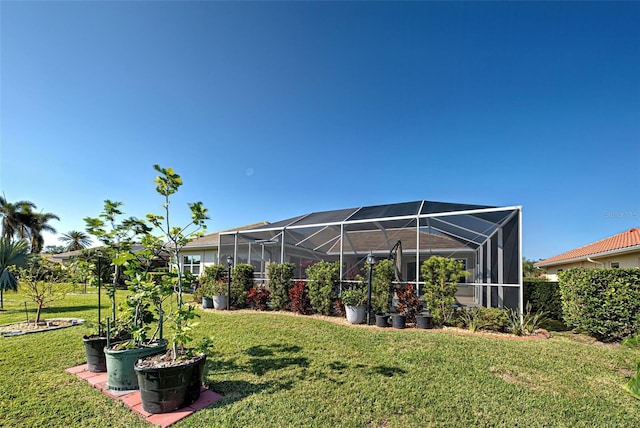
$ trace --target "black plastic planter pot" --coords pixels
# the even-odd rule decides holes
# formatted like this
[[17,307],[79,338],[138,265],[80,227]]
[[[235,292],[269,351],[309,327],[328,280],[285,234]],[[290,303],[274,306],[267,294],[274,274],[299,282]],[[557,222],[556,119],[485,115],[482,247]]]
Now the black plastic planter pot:
[[398,329],[404,329],[406,326],[406,316],[404,315],[392,315],[392,327]]
[[377,314],[375,315],[376,321],[376,326],[379,327],[388,327],[389,325],[389,315],[387,314]]
[[432,316],[430,315],[422,315],[418,314],[417,316],[416,314],[416,324],[417,328],[422,329],[429,329],[433,328],[432,321]]
[[206,355],[202,355],[198,360],[183,365],[168,367],[141,368],[136,365],[135,370],[140,390],[142,406],[145,411],[154,414],[171,412],[194,403],[200,396],[203,374],[206,361]]
[[86,358],[89,372],[106,372],[107,370],[104,349],[107,343],[107,337],[91,336],[84,336],[83,340],[85,347]]

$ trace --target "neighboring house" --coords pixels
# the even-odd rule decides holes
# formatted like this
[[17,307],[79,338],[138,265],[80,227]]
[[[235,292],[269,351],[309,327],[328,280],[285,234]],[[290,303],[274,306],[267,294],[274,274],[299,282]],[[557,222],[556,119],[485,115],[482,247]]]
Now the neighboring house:
[[[50,254],[44,255],[49,261],[67,266],[73,261],[73,258],[82,255],[83,251],[89,251],[98,249],[103,247],[102,246],[96,247],[55,254]],[[164,267],[168,266],[169,261],[168,254],[163,252],[155,257],[152,262],[152,266],[157,267]],[[132,248],[132,252],[137,252],[142,250],[145,248],[139,244],[134,244]]]
[[547,259],[538,262],[533,265],[544,270],[548,279],[556,281],[559,272],[573,268],[629,268],[640,267],[640,228],[633,228],[626,231],[601,240]]
[[44,255],[48,261],[59,264],[66,265],[70,262],[72,258],[81,255],[82,250],[77,250],[55,254],[48,254]]
[[181,267],[183,272],[189,272],[194,275],[199,276],[203,272],[205,267],[216,264],[226,264],[226,255],[223,261],[219,259],[219,238],[221,233],[227,233],[250,229],[270,224],[265,221],[205,235],[195,239],[185,245],[181,251]]

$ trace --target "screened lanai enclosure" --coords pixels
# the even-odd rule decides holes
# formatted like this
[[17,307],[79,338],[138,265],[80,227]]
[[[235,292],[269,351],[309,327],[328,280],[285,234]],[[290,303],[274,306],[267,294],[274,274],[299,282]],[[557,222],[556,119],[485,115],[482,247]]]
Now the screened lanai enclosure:
[[456,299],[462,305],[515,308],[521,307],[522,293],[521,206],[499,207],[425,201],[409,202],[311,213],[250,229],[219,234],[219,261],[232,255],[234,264],[243,263],[253,264],[258,282],[266,279],[267,266],[271,263],[291,263],[295,265],[295,278],[306,279],[306,268],[319,261],[340,262],[342,286],[355,280],[357,275],[365,273],[367,256],[371,252],[378,261],[395,255],[400,281],[415,284],[421,295],[420,264],[435,255],[461,260],[469,275],[459,284]]

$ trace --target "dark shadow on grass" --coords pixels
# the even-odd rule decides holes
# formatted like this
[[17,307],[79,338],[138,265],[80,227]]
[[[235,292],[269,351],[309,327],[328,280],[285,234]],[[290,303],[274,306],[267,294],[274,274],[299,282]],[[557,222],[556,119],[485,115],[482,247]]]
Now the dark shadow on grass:
[[387,377],[393,377],[394,375],[401,374],[405,374],[406,370],[395,367],[383,366],[375,366],[370,368],[371,373],[381,375]]
[[251,357],[248,362],[248,371],[253,374],[261,376],[270,371],[283,369],[291,366],[308,367],[309,363],[307,357],[299,357],[291,355],[299,353],[302,349],[300,346],[295,346],[279,344],[270,344],[251,347],[244,352]]
[[245,351],[246,354],[255,357],[272,356],[278,353],[296,353],[301,352],[302,348],[298,346],[292,346],[277,344],[272,344],[270,345],[264,345],[256,346],[249,348]]
[[209,406],[211,408],[219,408],[244,399],[254,394],[260,393],[264,391],[268,392],[273,391],[273,392],[292,389],[293,385],[293,381],[286,381],[282,382],[274,381],[258,383],[253,383],[246,381],[239,380],[233,381],[229,381],[213,382],[208,384],[209,389],[221,394],[223,398]]
[[240,366],[233,361],[227,360],[222,360],[214,356],[210,356],[207,360],[205,368],[205,373],[230,373],[243,371],[243,367]]
[[253,358],[248,361],[249,366],[248,370],[255,375],[261,376],[270,371],[283,369],[291,366],[308,367],[308,359],[304,357],[276,357],[274,358]]
[[350,366],[342,362],[338,361],[334,361],[330,363],[329,364],[329,368],[334,371],[341,373]]
[[[55,314],[67,312],[95,311],[97,317],[97,305],[83,305],[81,306],[62,306],[58,307],[48,306],[44,308],[42,313],[44,317],[48,314]],[[35,313],[36,309],[29,308],[29,312]],[[103,312],[108,309],[102,308]]]

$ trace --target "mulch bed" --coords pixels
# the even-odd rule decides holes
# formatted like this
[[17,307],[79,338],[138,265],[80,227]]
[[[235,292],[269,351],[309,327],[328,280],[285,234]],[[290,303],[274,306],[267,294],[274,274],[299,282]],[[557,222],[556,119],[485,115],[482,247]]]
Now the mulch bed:
[[0,335],[6,337],[49,331],[70,327],[83,324],[85,322],[83,319],[71,318],[55,318],[53,319],[44,320],[39,323],[31,322],[19,322],[1,325],[0,326]]
[[[418,330],[433,333],[446,333],[496,338],[512,340],[541,340],[548,339],[552,336],[546,329],[538,329],[534,335],[521,336],[505,333],[486,331],[481,331],[471,332],[468,330],[452,327],[448,327],[429,329],[418,329],[410,324],[405,330]],[[351,324],[343,317],[319,315],[317,314],[307,315],[303,315],[287,311],[259,311],[248,309],[241,309],[229,311],[229,315],[234,313],[245,314],[253,314],[268,313],[298,317],[308,317],[338,324],[353,328],[371,328],[379,330],[395,330],[391,327],[378,327],[374,325],[368,326],[365,324]],[[206,312],[213,312],[221,314],[227,313],[227,310],[203,309]]]

